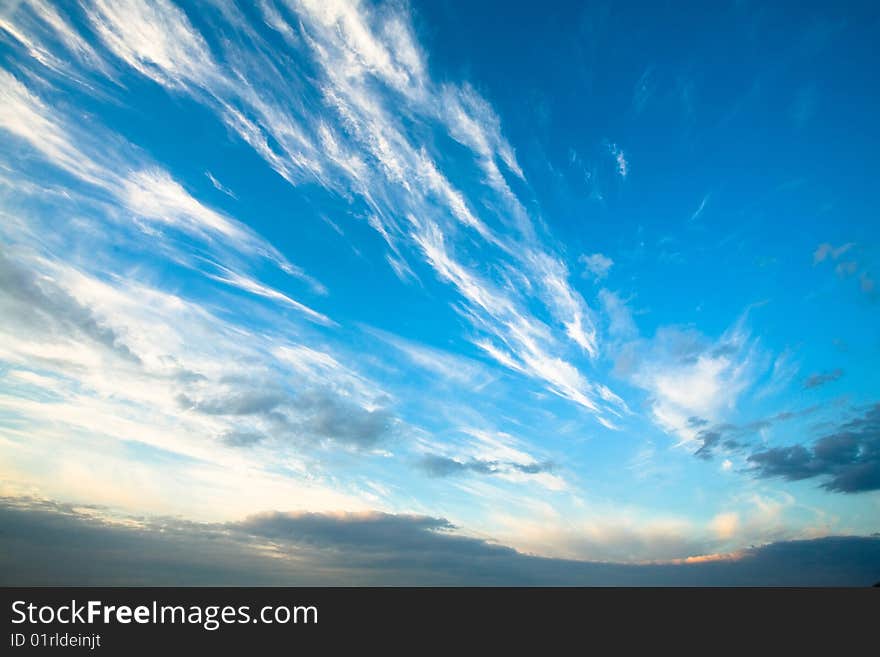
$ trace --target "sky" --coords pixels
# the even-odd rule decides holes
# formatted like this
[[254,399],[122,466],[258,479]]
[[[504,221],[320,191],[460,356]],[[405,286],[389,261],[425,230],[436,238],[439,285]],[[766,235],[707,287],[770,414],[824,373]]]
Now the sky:
[[[856,584],[880,580],[880,228],[873,182],[880,175],[876,41],[880,12],[866,3],[533,3],[97,0],[64,3],[24,0],[0,4],[0,515],[21,531],[3,536],[6,570],[29,582],[343,583]],[[100,554],[101,571],[84,568],[99,545],[119,545]]]

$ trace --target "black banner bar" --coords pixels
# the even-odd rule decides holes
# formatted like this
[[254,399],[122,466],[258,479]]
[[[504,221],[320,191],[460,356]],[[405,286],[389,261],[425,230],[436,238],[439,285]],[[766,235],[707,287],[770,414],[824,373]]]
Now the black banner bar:
[[165,652],[171,654],[239,651],[251,655],[255,649],[274,648],[293,654],[300,649],[319,650],[319,654],[334,654],[353,643],[363,649],[408,648],[417,654],[426,648],[461,651],[474,645],[534,650],[539,654],[556,654],[565,646],[580,646],[579,652],[588,652],[600,642],[621,649],[671,649],[701,645],[708,651],[735,648],[763,653],[768,640],[788,650],[824,646],[839,652],[849,647],[875,645],[880,605],[880,589],[696,589],[492,588],[3,588],[5,629],[2,654],[32,654],[76,650],[109,655]]

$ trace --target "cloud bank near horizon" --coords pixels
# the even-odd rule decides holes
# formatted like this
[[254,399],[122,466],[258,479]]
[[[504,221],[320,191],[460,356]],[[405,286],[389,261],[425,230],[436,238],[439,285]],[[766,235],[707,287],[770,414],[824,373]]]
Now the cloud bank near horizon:
[[880,580],[880,537],[837,536],[772,543],[725,555],[699,555],[673,563],[629,564],[552,559],[528,555],[496,543],[459,534],[447,520],[425,516],[378,513],[263,513],[235,522],[217,524],[195,523],[167,518],[103,518],[100,511],[43,501],[4,500],[0,508],[4,532],[0,540],[0,583],[6,586],[71,585],[111,586],[116,585],[184,586],[224,585],[277,586],[340,586],[363,585],[434,586],[870,586]]

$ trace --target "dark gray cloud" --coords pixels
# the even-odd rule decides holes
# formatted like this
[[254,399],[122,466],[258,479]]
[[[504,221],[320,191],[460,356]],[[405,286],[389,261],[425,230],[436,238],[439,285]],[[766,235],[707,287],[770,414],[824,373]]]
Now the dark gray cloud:
[[372,447],[384,439],[390,436],[395,419],[392,413],[386,409],[368,410],[357,404],[330,391],[322,390],[312,390],[298,395],[293,402],[300,416],[297,423],[302,431],[315,437],[328,439],[362,448]]
[[469,470],[468,465],[460,461],[446,457],[437,455],[429,455],[419,460],[419,467],[426,472],[429,476],[441,478],[464,473]]
[[747,459],[758,477],[780,477],[792,481],[820,477],[824,479],[822,487],[831,491],[846,493],[855,493],[880,489],[880,403],[877,403],[862,415],[838,426],[835,431],[820,438],[810,447],[799,445],[774,448],[753,453]]
[[[180,521],[163,522],[158,520],[143,528],[116,525],[85,517],[68,506],[49,502],[29,502],[2,500],[0,507],[0,585],[23,584],[39,586],[54,585],[164,585],[171,586],[215,583],[219,585],[271,585],[277,582],[278,570],[257,555],[248,543],[215,527],[188,524]],[[303,577],[301,583],[318,583]]]
[[244,389],[219,397],[199,400],[195,400],[184,394],[178,395],[177,400],[181,408],[195,410],[203,414],[216,415],[252,415],[265,414],[273,410],[285,401],[285,396],[281,393],[269,391]]
[[774,415],[741,424],[724,423],[708,427],[708,421],[693,417],[688,420],[689,426],[696,427],[704,427],[698,433],[695,439],[702,444],[694,453],[696,457],[706,460],[711,460],[718,448],[722,447],[729,452],[738,451],[747,448],[751,438],[760,431],[767,429],[778,423],[815,412],[816,407],[809,407],[795,412],[791,411],[780,412]]
[[[780,542],[748,550],[738,559],[697,563],[634,565],[530,557],[503,545],[458,534],[447,520],[416,515],[368,514],[265,513],[231,524],[206,524],[159,518],[143,520],[141,526],[104,522],[61,504],[7,499],[0,502],[0,585],[463,585],[730,586],[869,586],[880,579],[880,537],[832,537],[812,540]],[[272,557],[262,548],[273,545]]]
[[433,454],[424,457],[419,462],[419,467],[425,471],[429,476],[441,478],[471,472],[479,474],[496,474],[502,472],[517,471],[527,474],[535,474],[552,471],[554,466],[551,462],[538,462],[525,464],[503,461],[492,461],[476,459],[460,460]]
[[[288,513],[273,512],[251,516],[243,521],[227,525],[250,535],[298,545],[310,545],[327,548],[344,548],[358,550],[362,555],[393,552],[402,554],[432,550],[439,544],[454,546],[455,551],[467,550],[485,543],[449,533],[455,527],[445,519],[426,516],[371,513],[328,514],[320,513]],[[512,552],[509,548],[492,547],[507,552]]]
[[[709,431],[702,431],[699,433],[697,438],[702,441],[701,447],[694,452],[694,455],[705,460],[711,460],[714,450],[721,440],[722,436],[721,432],[708,430]],[[735,441],[731,444],[736,444]]]
[[843,370],[838,368],[832,371],[813,374],[804,381],[804,388],[809,389],[816,388],[832,382],[836,381],[842,377],[844,373]]
[[224,434],[221,438],[224,443],[233,447],[248,447],[260,442],[265,439],[265,435],[252,431],[231,431]]
[[89,308],[83,305],[49,277],[41,275],[15,261],[7,250],[0,246],[0,310],[5,322],[15,323],[24,331],[48,332],[62,337],[74,334],[82,335],[129,361],[140,363],[140,359],[125,343],[121,335],[101,321]]
[[251,426],[226,432],[221,438],[227,444],[240,447],[248,447],[269,437],[300,442],[329,440],[337,443],[364,449],[371,448],[392,436],[396,418],[392,412],[383,408],[369,410],[332,390],[311,388],[295,393],[289,393],[266,382],[241,380],[225,380],[224,384],[227,389],[211,396],[198,398],[193,394],[180,393],[176,398],[181,408],[209,415],[238,416],[262,423],[262,431]]
[[526,474],[537,474],[543,472],[552,472],[554,468],[554,464],[548,461],[548,462],[525,464],[510,463],[510,466],[514,469]]

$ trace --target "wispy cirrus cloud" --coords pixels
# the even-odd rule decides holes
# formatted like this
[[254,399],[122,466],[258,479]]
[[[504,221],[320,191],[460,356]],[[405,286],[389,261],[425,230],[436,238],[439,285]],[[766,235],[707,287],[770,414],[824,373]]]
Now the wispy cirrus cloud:
[[[141,234],[146,233],[171,253],[174,260],[193,266],[191,258],[173,239],[163,239],[162,229],[169,229],[200,240],[218,260],[232,262],[227,253],[231,252],[269,260],[288,274],[306,280],[316,291],[323,292],[323,287],[290,262],[274,247],[242,223],[201,203],[165,170],[153,163],[135,148],[117,136],[99,128],[83,129],[45,103],[42,99],[29,91],[21,81],[6,71],[0,70],[6,102],[0,113],[0,128],[29,146],[46,161],[92,186],[91,196],[105,204],[99,221],[120,223],[134,219],[134,226]],[[313,319],[325,323],[330,322],[325,316],[275,290],[253,281],[247,286],[239,283],[250,280],[244,275],[224,267],[230,275],[225,281],[240,288],[295,305]],[[128,212],[128,216],[108,207],[103,198],[107,194]],[[114,149],[103,148],[102,144],[114,144]],[[223,249],[216,249],[215,240],[223,244]]]
[[[309,50],[313,71],[285,68],[244,14],[230,5],[209,18],[229,38],[217,44],[207,42],[182,10],[168,2],[148,3],[133,0],[121,3],[89,2],[83,10],[89,25],[105,48],[118,60],[174,93],[184,93],[207,106],[292,185],[313,179],[334,192],[357,195],[389,248],[388,262],[405,279],[413,277],[411,259],[420,257],[460,291],[469,306],[463,316],[476,320],[474,327],[500,339],[517,364],[515,369],[560,390],[560,379],[579,379],[577,385],[565,384],[565,395],[588,408],[597,409],[606,402],[593,394],[583,372],[573,376],[566,371],[579,369],[549,328],[528,309],[531,299],[538,299],[565,336],[592,358],[598,353],[598,338],[592,313],[581,295],[573,288],[565,261],[541,243],[529,214],[506,180],[507,174],[523,180],[524,174],[491,106],[468,84],[435,83],[429,75],[425,57],[405,14],[379,12],[366,5],[304,2],[265,3],[261,9],[267,22],[294,48]],[[486,219],[477,215],[481,201],[458,189],[425,144],[401,123],[403,116],[427,126],[439,123],[449,137],[468,148],[482,173],[482,182],[503,210]],[[482,259],[518,269],[532,282],[528,288],[508,288],[500,280],[482,288],[454,283],[481,280],[447,248],[442,259],[428,257],[424,247],[429,239],[439,244],[439,236],[467,257],[478,247]],[[142,172],[124,182],[131,197],[143,200],[143,185],[150,184],[147,215],[159,200],[172,198],[190,211],[181,218],[199,217],[220,231],[229,228],[190,203],[171,182],[158,175]],[[512,323],[485,309],[489,294],[498,297],[494,307],[509,306],[519,319]],[[499,228],[511,220],[520,238],[500,238]],[[416,229],[393,218],[405,213],[419,217]],[[317,72],[319,85],[311,90],[304,80]],[[541,327],[522,340],[524,326]],[[327,121],[327,107],[336,114],[336,122]],[[468,272],[451,280],[449,271]],[[480,241],[474,242],[466,233],[470,230]]]
[[[88,82],[77,70],[77,65],[98,70],[107,75],[112,75],[112,69],[84,35],[80,34],[71,22],[51,4],[42,0],[25,0],[14,4],[15,15],[12,21],[8,15],[0,16],[0,29],[21,45],[33,59],[55,72],[72,79],[81,85],[88,86]],[[55,44],[60,45],[61,52],[55,51]]]
[[366,332],[393,347],[408,358],[414,365],[439,378],[443,383],[455,386],[463,385],[471,389],[479,389],[487,385],[493,380],[494,376],[483,364],[478,361],[442,350],[430,347],[372,327],[363,327]]
[[209,171],[205,171],[205,174],[215,188],[233,199],[238,199],[235,193],[224,185]]
[[98,186],[106,185],[105,178],[106,168],[95,162],[78,148],[66,131],[53,116],[53,111],[37,95],[33,93],[16,77],[7,71],[0,69],[0,91],[3,101],[0,111],[0,128],[24,141],[51,163],[78,177]]
[[695,222],[703,213],[711,197],[711,193],[707,193],[702,199],[698,207],[691,216],[688,221],[691,222]]
[[[18,246],[0,253],[0,306],[3,310],[0,387],[0,407],[4,416],[2,432],[7,451],[7,482],[26,481],[37,463],[48,475],[40,478],[40,490],[71,500],[90,494],[111,505],[144,505],[158,511],[204,517],[277,495],[300,495],[305,506],[329,503],[357,508],[356,480],[341,486],[322,464],[321,453],[348,449],[366,454],[393,443],[400,422],[391,399],[378,384],[325,352],[290,341],[303,328],[288,320],[255,333],[230,318],[222,319],[203,305],[125,277],[100,279],[59,261],[38,258]],[[138,478],[142,501],[131,500],[115,474],[126,470]],[[253,480],[249,494],[236,498],[249,480]],[[191,495],[171,494],[183,486]]]

